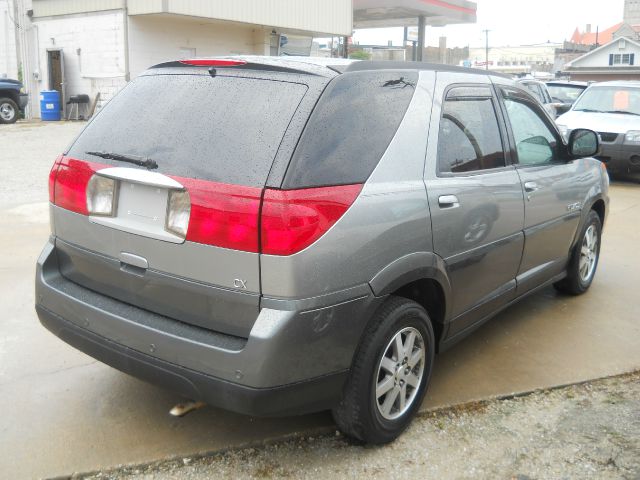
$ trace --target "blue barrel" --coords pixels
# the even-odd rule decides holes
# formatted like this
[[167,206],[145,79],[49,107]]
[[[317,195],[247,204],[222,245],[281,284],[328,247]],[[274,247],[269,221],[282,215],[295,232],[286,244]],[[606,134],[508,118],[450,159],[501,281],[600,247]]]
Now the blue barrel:
[[60,93],[55,90],[46,90],[40,92],[40,99],[41,119],[44,121],[57,121],[61,120],[61,116]]

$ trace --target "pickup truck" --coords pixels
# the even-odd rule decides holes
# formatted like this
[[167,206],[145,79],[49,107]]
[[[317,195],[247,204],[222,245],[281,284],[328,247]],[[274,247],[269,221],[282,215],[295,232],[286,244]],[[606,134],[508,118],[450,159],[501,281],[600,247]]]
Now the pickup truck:
[[24,92],[24,88],[20,81],[11,79],[0,79],[0,124],[8,124],[15,123],[19,116],[19,113],[24,111],[28,101],[28,94]]

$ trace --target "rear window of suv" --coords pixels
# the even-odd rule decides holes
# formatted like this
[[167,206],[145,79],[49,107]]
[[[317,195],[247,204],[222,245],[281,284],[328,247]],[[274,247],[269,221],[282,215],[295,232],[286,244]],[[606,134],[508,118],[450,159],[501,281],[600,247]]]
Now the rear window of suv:
[[128,84],[121,93],[114,97],[86,128],[68,152],[71,157],[126,167],[134,167],[130,164],[112,161],[86,154],[87,151],[100,151],[147,157],[156,161],[160,173],[232,184],[260,187],[264,185],[280,143],[291,119],[307,90],[306,85],[263,79],[201,75],[153,75],[140,77]]
[[295,151],[283,185],[285,189],[364,183],[378,163],[396,132],[413,96],[418,78],[417,72],[385,70],[347,73],[334,78],[325,90],[311,115]]

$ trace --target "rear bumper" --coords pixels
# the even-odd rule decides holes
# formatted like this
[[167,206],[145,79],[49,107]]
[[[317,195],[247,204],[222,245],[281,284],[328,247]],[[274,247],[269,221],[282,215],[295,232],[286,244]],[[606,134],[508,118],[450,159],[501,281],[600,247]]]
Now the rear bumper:
[[259,416],[292,415],[328,409],[338,401],[347,372],[335,373],[311,380],[278,387],[257,389],[230,382],[160,360],[152,356],[141,353],[104,338],[63,319],[59,316],[40,306],[35,306],[41,322],[45,327],[68,344],[98,360],[123,372],[154,384],[162,386],[181,394],[188,398],[202,400],[211,405],[240,413]]
[[290,415],[322,410],[335,405],[341,398],[343,384],[364,327],[381,299],[375,298],[366,285],[342,294],[343,300],[337,301],[332,295],[330,304],[317,298],[304,300],[263,299],[260,312],[248,338],[230,336],[174,320],[122,302],[85,288],[65,278],[60,272],[54,239],[50,239],[38,260],[36,275],[36,310],[42,324],[67,343],[122,371],[212,405],[249,415]]

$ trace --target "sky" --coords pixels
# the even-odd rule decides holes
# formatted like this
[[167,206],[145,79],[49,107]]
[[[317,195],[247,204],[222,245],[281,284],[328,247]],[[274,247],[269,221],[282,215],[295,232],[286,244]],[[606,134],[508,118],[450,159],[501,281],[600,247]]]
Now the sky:
[[[483,30],[489,29],[489,45],[500,46],[528,45],[548,42],[561,42],[570,38],[577,26],[582,32],[587,24],[592,24],[592,32],[598,26],[603,30],[622,21],[624,0],[477,0],[477,23],[469,25],[451,25],[444,27],[426,27],[426,41],[428,45],[438,46],[438,37],[447,36],[447,47],[484,46],[485,38]],[[356,30],[353,37],[354,41],[363,44],[387,45],[388,41],[392,40],[394,46],[402,46],[403,28],[376,29]]]

